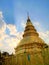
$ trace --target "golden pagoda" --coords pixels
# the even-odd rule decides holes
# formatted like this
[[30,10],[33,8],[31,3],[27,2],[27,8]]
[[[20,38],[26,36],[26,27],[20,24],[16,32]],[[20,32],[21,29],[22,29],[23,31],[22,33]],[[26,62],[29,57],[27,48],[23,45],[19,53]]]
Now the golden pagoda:
[[[40,38],[38,33],[37,32],[30,19],[28,15],[28,17],[26,25],[23,36],[23,39],[20,41],[15,49],[16,57],[16,64],[19,65],[49,65],[48,55],[47,51],[48,53],[48,45]],[[47,55],[46,56],[46,54],[47,54]],[[47,61],[46,62],[46,60],[47,60]]]

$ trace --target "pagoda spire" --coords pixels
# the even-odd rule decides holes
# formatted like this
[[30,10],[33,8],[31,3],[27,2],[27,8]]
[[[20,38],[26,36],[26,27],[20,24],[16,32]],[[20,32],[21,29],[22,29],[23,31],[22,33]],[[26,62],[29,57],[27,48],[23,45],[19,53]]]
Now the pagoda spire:
[[38,36],[38,34],[36,30],[31,21],[29,17],[29,14],[28,16],[26,26],[24,32],[23,37],[30,36]]
[[27,12],[27,21],[30,21],[29,12]]
[[27,12],[27,17],[29,20],[29,12]]

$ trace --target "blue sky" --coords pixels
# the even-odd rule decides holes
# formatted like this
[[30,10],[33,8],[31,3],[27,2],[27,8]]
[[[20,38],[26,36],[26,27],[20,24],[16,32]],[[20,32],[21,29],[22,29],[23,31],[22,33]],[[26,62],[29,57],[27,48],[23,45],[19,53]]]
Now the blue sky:
[[[0,34],[4,35],[4,38],[1,42],[4,40],[5,43],[5,37],[8,41],[9,40],[11,39],[13,42],[15,39],[15,35],[18,36],[19,36],[20,32],[24,31],[24,27],[27,19],[27,12],[29,12],[29,15],[32,22],[39,33],[42,38],[48,43],[49,43],[49,39],[48,41],[49,37],[49,0],[0,0],[0,13],[1,11],[0,17],[0,21],[1,25],[0,23],[0,28],[1,32],[0,30],[1,33]],[[6,43],[4,46],[5,47],[7,45]],[[1,20],[1,16],[3,16],[3,17]],[[1,44],[0,44],[1,47],[3,45]],[[2,47],[0,49],[3,50]],[[6,48],[8,47],[5,48],[4,47],[4,51]],[[4,31],[4,34],[2,34],[3,32]],[[12,45],[10,44],[9,44],[10,46]],[[10,48],[10,47],[7,48],[11,49]],[[2,23],[1,21],[2,19]],[[46,39],[47,37],[47,41]],[[4,29],[3,28],[4,26]],[[11,37],[12,36],[14,37]],[[7,40],[6,42],[7,43]]]
[[43,26],[45,27],[46,25],[46,28],[49,28],[47,25],[49,24],[49,0],[0,0],[0,11],[4,12],[3,13],[4,18],[6,23],[9,24],[10,23],[11,24],[15,24],[16,22],[17,27],[21,21],[21,17],[22,18],[26,20],[27,16],[27,12],[29,12],[29,13],[31,20],[36,21],[38,21],[42,23],[43,24],[45,24]]

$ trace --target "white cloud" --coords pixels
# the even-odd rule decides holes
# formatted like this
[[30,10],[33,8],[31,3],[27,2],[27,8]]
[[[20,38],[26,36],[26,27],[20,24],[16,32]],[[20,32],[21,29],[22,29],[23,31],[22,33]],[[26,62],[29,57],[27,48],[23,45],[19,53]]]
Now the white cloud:
[[38,31],[43,31],[42,26],[42,24],[40,22],[36,21],[33,23],[35,27]]
[[21,22],[22,29],[23,28],[25,28],[26,24],[27,23]]
[[0,18],[3,18],[2,11],[0,11]]
[[40,37],[43,39],[44,39],[44,40],[48,45],[49,43],[49,31],[45,31],[47,32],[39,32]]
[[24,20],[22,18],[21,23],[22,28],[25,28],[26,24]]
[[40,23],[38,22],[34,22],[34,25],[39,26],[40,26]]
[[[8,27],[10,31],[10,35],[12,36],[12,35],[16,37],[18,38],[16,39],[21,39],[22,37],[23,32],[22,34],[22,32],[18,32],[15,25],[10,24],[6,26]],[[20,36],[20,34],[21,34],[21,35]]]
[[[10,53],[14,52],[14,48],[18,45],[19,41],[22,39],[22,33],[21,32],[15,32],[16,30],[15,30],[15,26],[14,26],[11,24],[10,26],[13,26],[11,28],[8,29],[11,30],[10,32],[10,35],[7,34],[5,32],[2,35],[0,35],[0,43],[2,43],[3,45],[2,47],[1,44],[0,44],[1,48],[0,48],[2,51],[6,51]],[[12,28],[14,29],[12,30]],[[14,32],[12,33],[12,32]],[[14,27],[14,28],[13,27]]]
[[2,12],[0,12],[0,34],[4,33],[6,28],[6,23],[4,22]]
[[[14,52],[14,48],[16,47],[18,43],[22,38],[22,32],[18,32],[15,25],[9,24],[7,25],[3,19],[3,16],[1,11],[0,14],[0,50],[9,52],[10,53]],[[6,33],[6,29],[7,27],[10,31],[9,34]]]
[[49,31],[47,31],[46,34],[49,35]]
[[0,47],[4,46],[2,45],[4,44],[0,43]]
[[16,26],[11,24],[9,24],[8,26],[7,24],[7,29],[8,27],[10,31],[10,35],[15,35],[17,31],[16,28]]

